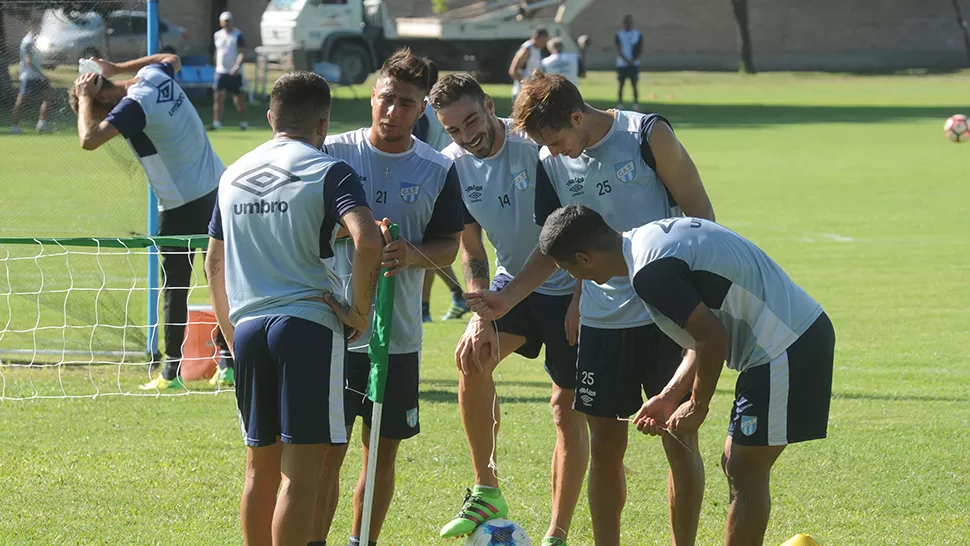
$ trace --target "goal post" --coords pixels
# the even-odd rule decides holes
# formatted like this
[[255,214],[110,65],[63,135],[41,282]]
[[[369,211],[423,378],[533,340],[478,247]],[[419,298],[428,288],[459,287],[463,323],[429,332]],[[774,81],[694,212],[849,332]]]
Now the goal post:
[[[196,264],[190,285],[169,288],[187,290],[190,306],[182,348],[182,376],[202,380],[202,366],[212,370],[218,357],[214,317],[202,311],[208,307],[208,293],[200,252],[208,246],[207,235],[178,237],[82,238],[0,238],[0,399],[141,394],[158,395],[158,391],[142,391],[137,387],[148,380],[154,356],[145,352],[151,330],[142,318],[146,316],[146,298],[157,302],[160,292],[151,287],[145,268],[155,248],[164,247],[166,252],[192,254]],[[185,389],[170,393],[214,392],[207,383],[187,380]]]

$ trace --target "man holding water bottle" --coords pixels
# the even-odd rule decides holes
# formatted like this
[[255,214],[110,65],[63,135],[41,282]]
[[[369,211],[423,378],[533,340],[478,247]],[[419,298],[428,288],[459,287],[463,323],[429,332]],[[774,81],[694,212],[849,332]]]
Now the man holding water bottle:
[[[199,115],[173,76],[181,67],[180,57],[172,54],[158,54],[120,63],[114,63],[101,59],[82,60],[79,64],[81,75],[69,91],[69,103],[78,116],[78,134],[81,147],[86,150],[95,150],[118,135],[124,137],[137,157],[158,200],[159,214],[159,237],[205,234],[216,201],[218,181],[226,168],[212,149]],[[161,256],[164,317],[165,364],[160,375],[139,388],[143,390],[180,390],[184,388],[179,373],[187,314],[188,289],[192,276],[194,252],[184,247],[161,247]],[[228,348],[220,335],[218,342],[221,356],[217,381],[224,386],[231,386],[234,380]],[[123,73],[135,73],[134,79],[111,81],[110,77]]]

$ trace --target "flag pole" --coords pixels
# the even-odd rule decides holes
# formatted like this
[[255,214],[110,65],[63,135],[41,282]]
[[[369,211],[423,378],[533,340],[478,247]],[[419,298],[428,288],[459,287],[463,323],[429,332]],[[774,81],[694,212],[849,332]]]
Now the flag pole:
[[[395,287],[394,279],[383,275],[389,270],[384,267],[377,288],[375,310],[368,351],[371,362],[371,367],[367,390],[367,396],[373,403],[367,465],[365,476],[365,487],[359,543],[365,546],[369,543],[374,497],[374,483],[376,474],[384,395],[387,377],[389,349],[393,311]],[[389,229],[392,239],[398,240],[399,227],[397,224],[392,224]]]

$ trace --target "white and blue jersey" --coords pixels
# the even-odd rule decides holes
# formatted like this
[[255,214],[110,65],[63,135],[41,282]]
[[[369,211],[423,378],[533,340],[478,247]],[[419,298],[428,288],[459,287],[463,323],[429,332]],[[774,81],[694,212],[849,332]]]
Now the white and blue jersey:
[[115,107],[106,119],[124,136],[144,169],[148,180],[158,199],[158,210],[171,210],[208,194],[216,189],[225,167],[212,149],[200,117],[180,86],[174,79],[174,67],[168,63],[157,63],[145,67],[137,72],[138,81],[128,88],[126,97]]
[[[443,151],[445,155],[454,159],[462,189],[461,195],[466,223],[478,223],[485,231],[496,252],[496,277],[503,274],[512,277],[519,273],[538,244],[541,228],[535,223],[537,167],[540,148],[526,134],[512,131],[510,121],[502,119],[506,137],[500,150],[491,157],[479,159],[454,142]],[[557,270],[536,292],[553,296],[572,294],[576,283],[565,270]]]
[[220,182],[217,205],[209,226],[209,236],[225,242],[226,288],[230,309],[230,321],[235,325],[248,319],[275,315],[292,316],[321,324],[336,332],[342,332],[344,328],[329,306],[320,299],[324,292],[339,293],[341,284],[329,265],[340,217],[356,206],[367,206],[365,195],[355,172],[346,164],[301,141],[286,139],[268,141],[245,155],[227,169]]
[[453,142],[451,136],[445,131],[444,127],[438,119],[432,107],[428,104],[425,109],[425,113],[418,121],[412,133],[417,138],[430,146],[435,150],[441,152]]
[[[656,114],[643,114],[616,110],[614,122],[606,136],[575,159],[562,155],[553,158],[546,147],[540,151],[541,164],[537,173],[535,219],[540,226],[556,208],[573,203],[582,204],[599,212],[610,227],[618,231],[625,231],[652,221],[680,215],[679,208],[656,172],[656,165],[648,140],[655,122],[668,123]],[[596,328],[610,329],[631,328],[651,323],[650,316],[638,300],[628,277],[615,277],[603,285],[585,279],[580,306],[581,324]]]
[[41,68],[41,59],[36,44],[38,38],[34,35],[28,32],[24,37],[20,45],[19,52],[19,78],[21,82],[43,78],[43,74]]
[[[400,226],[399,237],[414,243],[423,242],[437,235],[454,235],[463,230],[460,190],[457,173],[453,161],[412,136],[412,145],[407,152],[395,154],[381,152],[368,141],[369,127],[329,137],[324,144],[326,153],[345,161],[357,172],[376,219],[388,218]],[[395,301],[389,350],[391,354],[420,352],[422,336],[421,297],[424,279],[424,269],[408,268],[396,277]],[[345,284],[345,290],[351,291],[350,275],[353,257],[353,245],[348,241],[337,241],[335,267]],[[350,350],[356,352],[366,352],[370,334],[369,329]]]
[[713,222],[694,218],[682,217],[656,221],[623,233],[623,252],[634,288],[659,328],[683,347],[694,349],[694,340],[684,328],[685,322],[702,301],[723,324],[727,332],[726,366],[740,372],[769,363],[784,353],[822,315],[822,307],[800,287],[796,285],[780,267],[758,247],[738,234]]

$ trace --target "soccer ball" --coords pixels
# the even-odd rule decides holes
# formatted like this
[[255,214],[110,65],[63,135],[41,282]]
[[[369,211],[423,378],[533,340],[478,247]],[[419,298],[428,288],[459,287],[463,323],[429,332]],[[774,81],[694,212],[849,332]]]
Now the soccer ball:
[[479,526],[474,533],[469,536],[465,543],[466,546],[531,546],[531,542],[524,529],[517,524],[509,520],[501,519],[495,519],[486,522]]
[[954,142],[961,142],[970,140],[970,127],[968,127],[968,121],[966,116],[961,114],[956,114],[947,119],[944,126],[944,131],[947,138]]

